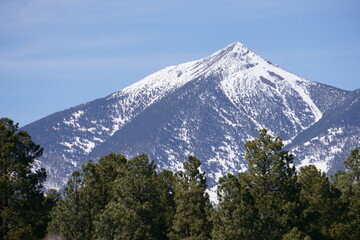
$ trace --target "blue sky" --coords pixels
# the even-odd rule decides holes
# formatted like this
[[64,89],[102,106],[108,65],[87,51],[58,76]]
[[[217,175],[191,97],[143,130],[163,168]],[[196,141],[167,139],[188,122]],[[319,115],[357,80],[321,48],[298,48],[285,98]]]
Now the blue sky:
[[308,79],[348,90],[360,89],[360,0],[354,0],[184,0],[30,0],[0,0],[0,117],[9,117],[23,126],[50,114],[98,98],[103,97],[123,88],[164,67],[202,58],[238,40],[262,56],[291,72]]

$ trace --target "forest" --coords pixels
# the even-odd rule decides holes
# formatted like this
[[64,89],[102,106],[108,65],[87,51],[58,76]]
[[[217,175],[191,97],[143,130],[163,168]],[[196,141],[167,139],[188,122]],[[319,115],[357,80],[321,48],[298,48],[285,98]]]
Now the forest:
[[360,148],[353,149],[344,161],[344,169],[331,176],[325,174],[312,165],[304,166],[297,170],[293,164],[294,156],[283,149],[282,137],[270,135],[266,129],[259,130],[258,138],[248,141],[245,145],[245,157],[248,164],[246,172],[231,174],[221,177],[218,182],[218,203],[211,203],[207,191],[206,174],[200,170],[201,161],[193,155],[184,160],[182,171],[158,170],[154,161],[144,154],[128,160],[124,155],[112,153],[102,157],[96,162],[90,160],[71,176],[65,188],[60,191],[44,189],[43,184],[46,180],[46,169],[33,169],[35,160],[43,155],[43,148],[32,141],[31,136],[8,118],[1,118],[0,123],[0,240],[32,240],[36,239],[57,240],[90,240],[94,239],[162,240],[200,240],[213,239],[217,240],[256,239],[304,240],[329,239],[360,239]]

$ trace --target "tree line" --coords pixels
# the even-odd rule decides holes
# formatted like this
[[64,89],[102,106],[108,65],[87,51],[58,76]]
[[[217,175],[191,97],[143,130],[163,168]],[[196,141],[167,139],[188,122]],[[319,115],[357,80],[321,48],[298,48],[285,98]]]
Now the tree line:
[[61,194],[53,190],[44,193],[42,185],[46,178],[45,169],[32,170],[34,160],[42,155],[42,148],[34,143],[26,132],[22,131],[9,119],[0,119],[0,239],[59,239],[82,240],[103,239],[160,240],[164,239],[175,240],[185,239],[189,240],[264,239],[303,240],[316,239],[360,239],[360,155],[359,148],[353,149],[344,162],[345,168],[329,178],[312,164],[296,170],[293,164],[293,156],[288,152],[283,150],[283,143],[280,137],[271,136],[266,129],[259,130],[258,138],[248,141],[245,145],[248,168],[247,172],[226,175],[218,180],[218,204],[212,204],[206,191],[207,187],[205,173],[200,171],[201,162],[194,156],[190,156],[183,164],[183,170],[174,173],[168,170],[157,171],[155,163],[143,154],[131,159],[119,154],[112,153],[103,157],[97,162],[90,161],[81,167],[81,171],[75,171]]

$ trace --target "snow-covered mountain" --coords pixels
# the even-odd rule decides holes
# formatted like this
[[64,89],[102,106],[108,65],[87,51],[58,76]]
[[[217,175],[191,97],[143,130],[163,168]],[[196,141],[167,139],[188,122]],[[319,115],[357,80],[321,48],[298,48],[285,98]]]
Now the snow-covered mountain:
[[[359,145],[360,128],[359,117],[350,115],[353,107],[359,111],[359,92],[350,92],[301,78],[271,63],[239,43],[234,43],[211,55],[199,60],[165,68],[120,91],[114,93],[109,96],[56,113],[25,126],[24,129],[29,132],[35,141],[45,148],[44,156],[37,162],[38,166],[45,167],[49,173],[47,187],[60,187],[64,185],[72,171],[90,159],[96,159],[111,152],[122,153],[130,158],[144,152],[157,162],[160,169],[179,170],[189,154],[193,154],[202,160],[202,170],[207,172],[210,187],[215,186],[215,181],[227,172],[235,172],[247,170],[244,158],[244,143],[248,140],[256,137],[260,128],[268,128],[273,135],[280,135],[297,156],[298,164],[316,163],[322,170],[327,171],[339,166],[341,160],[333,155],[341,152],[341,157],[347,154],[349,146]],[[333,118],[334,109],[338,109],[340,115],[347,114],[354,124],[350,127],[341,125],[342,119]],[[341,136],[334,147],[324,139],[336,139]],[[329,123],[327,128],[321,122]],[[344,107],[350,107],[347,112]],[[309,129],[320,129],[315,131]]]
[[299,166],[313,164],[319,168],[333,175],[338,170],[343,168],[343,161],[348,155],[351,149],[358,147],[360,147],[360,89],[347,94],[347,100],[338,104],[333,108],[325,113],[323,117],[311,127],[302,132],[287,146],[296,157],[296,164]]

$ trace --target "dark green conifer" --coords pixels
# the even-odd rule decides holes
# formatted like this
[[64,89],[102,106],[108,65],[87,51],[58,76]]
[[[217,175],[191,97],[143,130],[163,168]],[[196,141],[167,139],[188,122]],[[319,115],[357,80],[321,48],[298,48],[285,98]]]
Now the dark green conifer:
[[333,236],[332,229],[342,219],[342,208],[339,200],[340,196],[340,192],[334,188],[325,174],[320,171],[313,165],[301,167],[298,179],[301,188],[300,197],[300,203],[302,210],[299,227],[301,231],[306,233],[313,239],[339,239]]
[[246,153],[245,157],[248,162],[248,171],[251,177],[251,180],[254,187],[254,191],[260,196],[273,195],[281,196],[285,198],[291,198],[291,192],[288,191],[294,187],[294,177],[296,174],[295,167],[292,166],[293,160],[293,156],[286,151],[282,151],[283,145],[282,140],[279,136],[275,137],[268,134],[266,129],[261,129],[258,138],[247,142],[245,145]]
[[160,223],[161,216],[160,203],[161,203],[159,189],[157,186],[157,174],[155,170],[156,166],[153,161],[150,161],[146,155],[140,155],[126,163],[124,175],[117,178],[114,183],[114,198],[109,202],[96,223],[96,235],[97,239],[156,239],[163,239]]
[[176,209],[175,201],[174,196],[175,198],[175,189],[176,179],[173,173],[169,170],[164,170],[158,174],[157,180],[160,193],[160,199],[161,207],[159,210],[159,215],[161,216],[159,225],[161,226],[162,237],[163,235],[165,239],[169,239],[165,236],[170,232],[174,217]]
[[341,192],[341,200],[346,206],[343,212],[343,221],[334,228],[333,227],[333,231],[336,236],[340,236],[344,239],[360,239],[360,173],[360,148],[356,148],[351,150],[349,156],[344,160],[345,170],[343,171],[339,171],[335,174],[334,179],[334,186],[338,188]]
[[89,223],[86,214],[86,208],[87,206],[82,196],[81,191],[81,186],[83,185],[83,181],[81,173],[76,171],[77,172],[73,172],[72,176],[69,180],[63,194],[63,199],[59,200],[54,208],[51,213],[51,222],[49,223],[48,230],[49,234],[54,235],[58,235],[62,236],[65,240],[86,240],[91,239],[91,233],[88,232],[88,227]]
[[210,238],[210,235],[212,226],[209,220],[211,207],[208,194],[206,192],[206,182],[205,173],[200,173],[199,167],[200,169],[201,162],[193,156],[190,156],[184,164],[184,171],[181,171],[176,174],[177,178],[177,182],[175,186],[175,200],[176,210],[171,231],[168,236],[172,240],[184,239],[199,240],[206,240]]
[[231,173],[226,176],[219,179],[218,196],[219,204],[214,219],[214,226],[212,232],[213,239],[221,239],[225,240],[240,239],[257,239],[256,227],[257,211],[255,204],[255,200],[245,180],[249,175],[246,173],[242,173],[237,177]]
[[2,118],[0,121],[0,239],[35,239],[44,237],[47,223],[46,212],[43,208],[45,199],[42,189],[42,184],[46,178],[46,173],[44,169],[33,171],[33,161],[42,155],[43,149],[38,145],[34,143],[28,133],[19,129],[18,124],[7,118]]
[[274,137],[268,134],[266,129],[261,129],[258,138],[247,142],[245,145],[246,153],[246,159],[248,162],[248,172],[247,183],[251,193],[255,200],[255,207],[258,215],[255,221],[256,228],[255,230],[258,239],[280,239],[282,235],[291,230],[296,223],[295,217],[297,196],[296,174],[295,167],[292,166],[293,160],[293,156],[286,151],[282,150],[283,144],[280,137]]
[[111,153],[101,158],[97,164],[90,161],[82,167],[82,172],[74,172],[65,189],[63,194],[63,198],[56,205],[51,214],[52,220],[48,229],[49,233],[53,235],[59,235],[66,239],[95,239],[95,223],[99,218],[106,205],[114,198],[114,182],[116,178],[124,176],[124,170],[127,159],[124,156]]
[[294,227],[289,233],[285,234],[282,238],[282,240],[311,240],[311,237],[302,232],[296,227]]

